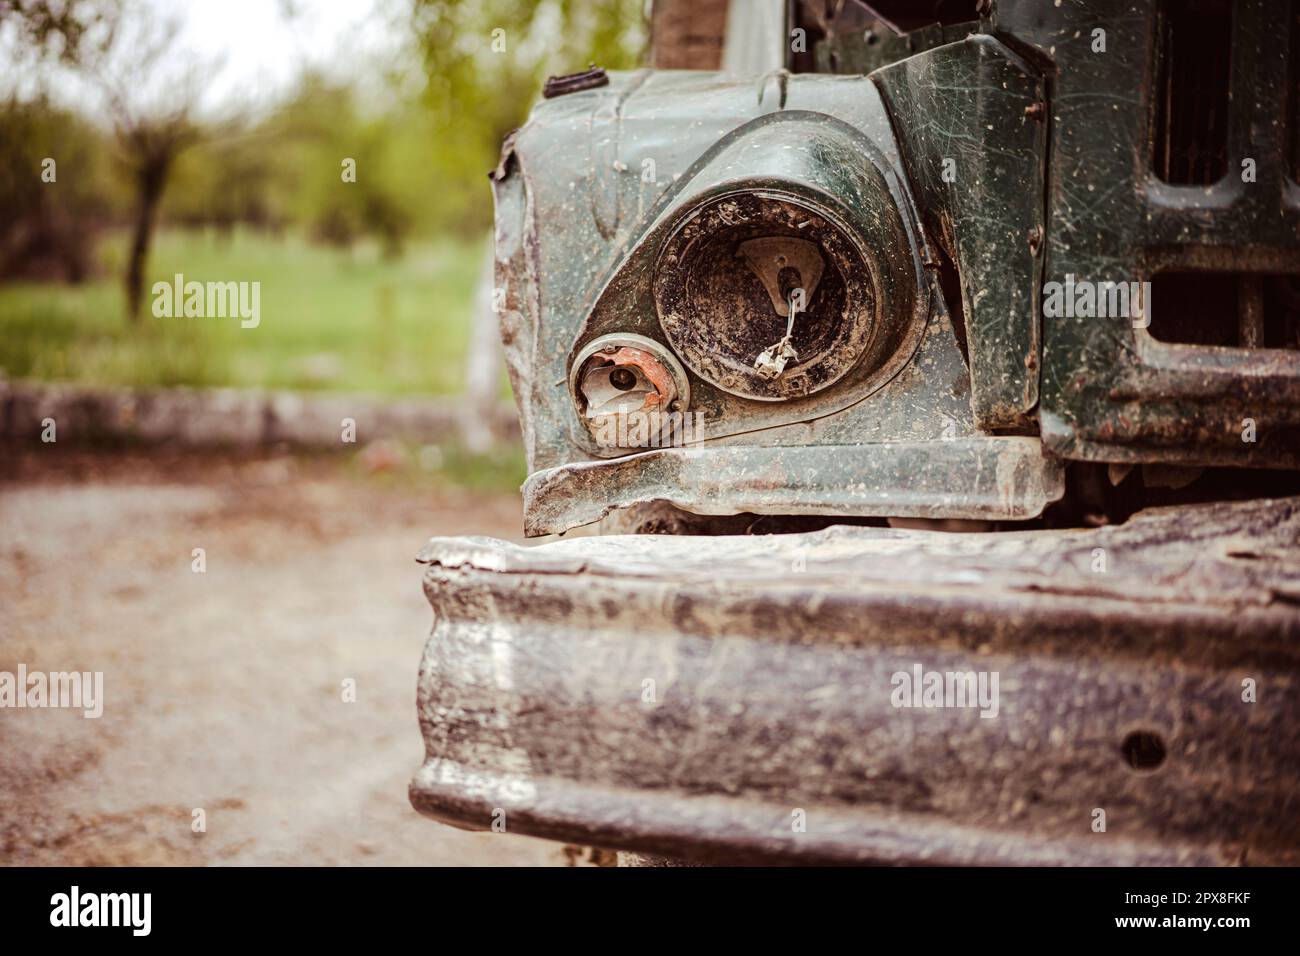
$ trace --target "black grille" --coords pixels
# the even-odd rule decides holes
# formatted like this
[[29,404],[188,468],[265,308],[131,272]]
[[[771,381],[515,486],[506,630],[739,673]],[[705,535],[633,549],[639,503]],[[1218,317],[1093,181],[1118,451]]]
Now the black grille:
[[1300,349],[1300,276],[1254,273],[1164,272],[1152,277],[1149,333],[1156,339],[1170,343],[1247,348]]
[[1167,183],[1179,185],[1210,184],[1221,178],[1227,172],[1227,140],[1232,13],[1230,0],[1165,0],[1160,9],[1160,40],[1153,164],[1156,175]]
[[1300,182],[1300,0],[1293,0],[1290,13],[1289,55],[1288,98],[1289,147],[1290,151],[1290,175],[1293,180]]

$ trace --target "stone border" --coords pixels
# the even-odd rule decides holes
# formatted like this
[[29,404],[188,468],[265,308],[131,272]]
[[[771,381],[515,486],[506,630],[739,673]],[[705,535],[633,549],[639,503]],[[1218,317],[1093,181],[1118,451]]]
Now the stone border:
[[356,443],[361,446],[378,439],[404,439],[424,443],[439,443],[456,440],[480,443],[484,428],[497,440],[518,440],[519,431],[514,409],[502,403],[486,415],[473,413],[464,399],[443,396],[424,399],[392,399],[363,395],[182,388],[147,390],[0,380],[0,440],[11,442],[40,441],[44,418],[56,421],[58,441],[77,445],[104,442],[163,443],[189,447],[256,447],[285,444],[307,448],[356,448],[341,441],[342,421],[348,417],[356,422]]

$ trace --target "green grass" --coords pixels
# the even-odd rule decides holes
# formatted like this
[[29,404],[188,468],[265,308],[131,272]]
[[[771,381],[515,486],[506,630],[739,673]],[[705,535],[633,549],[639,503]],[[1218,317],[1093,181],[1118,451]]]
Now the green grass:
[[[131,386],[222,386],[344,391],[410,395],[453,394],[460,391],[472,300],[482,261],[482,245],[448,240],[410,245],[402,259],[386,262],[373,248],[359,247],[351,254],[293,238],[276,239],[240,231],[227,241],[198,232],[164,231],[157,236],[149,264],[145,306],[138,325],[127,320],[121,280],[125,243],[120,235],[101,243],[102,277],[78,286],[25,283],[0,285],[0,369],[10,378]],[[153,281],[168,281],[179,271],[187,281],[260,281],[260,323],[256,328],[241,329],[238,318],[154,318],[151,310]]]

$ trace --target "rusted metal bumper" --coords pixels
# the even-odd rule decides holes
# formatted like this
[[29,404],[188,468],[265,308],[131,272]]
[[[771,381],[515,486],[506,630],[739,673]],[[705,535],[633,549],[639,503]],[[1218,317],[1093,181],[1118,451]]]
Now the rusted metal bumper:
[[569,464],[533,473],[524,486],[526,536],[560,533],[595,522],[613,510],[663,500],[696,514],[858,515],[885,514],[897,517],[953,517],[973,519],[1021,519],[1034,517],[1064,493],[1062,460],[1043,453],[1039,439],[971,437],[939,442],[898,442],[849,446],[742,446],[661,449],[611,460]]
[[[410,786],[412,805],[443,822],[703,861],[986,864],[1261,864],[1300,861],[1300,498],[1150,511],[1121,526],[1085,531],[969,535],[842,527],[809,534],[756,537],[619,536],[578,538],[527,548],[487,539],[432,539],[420,555],[436,620],[420,672],[418,701],[428,756]],[[932,698],[930,675],[971,675],[965,702],[946,682]]]

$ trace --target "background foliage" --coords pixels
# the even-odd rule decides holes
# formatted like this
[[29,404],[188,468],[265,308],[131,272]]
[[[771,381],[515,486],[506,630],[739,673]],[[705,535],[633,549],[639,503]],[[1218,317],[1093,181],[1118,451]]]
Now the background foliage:
[[[584,69],[591,61],[610,68],[636,67],[648,42],[644,0],[390,0],[384,10],[404,54],[387,62],[358,61],[345,70],[301,74],[293,88],[274,102],[225,102],[218,118],[194,114],[197,136],[171,162],[157,217],[158,238],[146,267],[148,282],[182,271],[196,279],[258,279],[264,283],[264,321],[256,335],[149,327],[129,335],[119,286],[125,266],[125,236],[139,205],[128,147],[104,110],[91,100],[70,102],[46,88],[0,94],[0,372],[8,375],[122,383],[265,384],[409,391],[454,389],[476,273],[492,211],[486,173],[495,163],[504,134],[523,123],[546,75]],[[7,29],[14,69],[41,62],[89,75],[97,52],[112,41],[116,18],[144,18],[157,8],[139,0],[0,0],[0,31]],[[44,157],[57,158],[58,188],[39,179]],[[342,159],[356,160],[356,183],[341,182]]]

